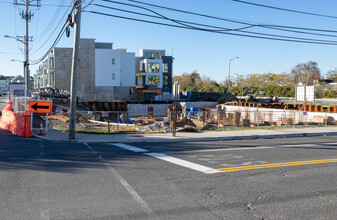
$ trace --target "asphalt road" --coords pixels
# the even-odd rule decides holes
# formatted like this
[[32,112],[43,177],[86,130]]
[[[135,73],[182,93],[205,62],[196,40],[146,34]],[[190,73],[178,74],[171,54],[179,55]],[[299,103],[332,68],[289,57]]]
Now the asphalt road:
[[120,145],[110,144],[87,144],[52,142],[32,138],[28,139],[19,138],[0,129],[0,219],[336,219],[337,195],[337,141],[335,136],[324,137],[210,142],[178,143],[161,143]]

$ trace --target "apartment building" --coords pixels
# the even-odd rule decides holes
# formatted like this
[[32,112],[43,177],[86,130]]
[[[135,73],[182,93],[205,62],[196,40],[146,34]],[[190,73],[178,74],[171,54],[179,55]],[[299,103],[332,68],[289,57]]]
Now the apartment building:
[[157,96],[161,94],[163,98],[165,94],[169,95],[172,91],[172,70],[173,56],[165,56],[165,50],[156,50],[140,49],[140,56],[136,58],[136,77],[137,99],[145,99],[153,100]]
[[[113,49],[113,43],[101,43],[95,42],[95,39],[80,39],[79,62],[79,72],[76,77],[77,83],[77,97],[87,100],[106,99],[119,99],[130,98],[134,97],[133,90],[135,86],[134,78],[135,74],[135,53],[126,52],[126,49]],[[70,82],[73,48],[54,48],[40,65],[35,76],[35,89],[54,88],[62,90],[70,91]]]

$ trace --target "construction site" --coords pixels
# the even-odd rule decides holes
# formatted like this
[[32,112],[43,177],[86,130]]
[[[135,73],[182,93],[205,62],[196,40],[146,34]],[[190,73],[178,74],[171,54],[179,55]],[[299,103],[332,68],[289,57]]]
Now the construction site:
[[[247,100],[241,99],[229,93],[211,93],[207,94],[198,94],[195,99],[186,99],[183,95],[175,105],[173,101],[117,101],[113,100],[109,101],[95,101],[84,102],[80,100],[77,101],[76,121],[76,132],[81,133],[100,133],[104,134],[113,133],[163,133],[173,132],[173,128],[176,132],[193,132],[213,130],[219,130],[235,128],[251,128],[263,126],[267,128],[286,126],[328,126],[337,124],[337,105],[331,106],[304,104],[295,104],[273,101],[267,98],[256,100]],[[47,126],[43,123],[46,130],[53,129],[68,131],[69,127],[69,117],[70,113],[68,99],[54,99],[52,113],[47,116],[42,114],[34,114],[34,120],[45,122],[48,116],[48,120]],[[32,129],[39,130],[39,123],[33,123]],[[15,108],[19,108],[19,106],[14,104]]]

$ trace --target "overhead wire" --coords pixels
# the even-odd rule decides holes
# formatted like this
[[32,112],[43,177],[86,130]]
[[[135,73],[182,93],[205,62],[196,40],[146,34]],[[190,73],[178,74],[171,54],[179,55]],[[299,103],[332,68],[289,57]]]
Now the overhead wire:
[[[49,48],[45,54],[38,59],[34,60],[30,60],[30,64],[33,65],[37,64],[42,61],[43,61],[43,60],[48,54],[58,43],[62,37],[66,30],[67,22],[68,21],[66,21],[60,31],[54,42],[50,48]],[[73,12],[76,6],[76,4],[74,4],[70,12],[68,13],[71,14]],[[80,3],[82,4],[85,2]]]
[[87,7],[91,5],[94,0],[91,0],[87,5],[80,9],[83,10],[87,8]]
[[[30,60],[30,64],[33,65],[37,64],[43,60],[48,54],[58,43],[61,39],[65,32],[66,31],[67,21],[66,21],[62,27],[60,31],[55,40],[51,46],[44,55],[39,58],[39,59],[34,60]],[[75,5],[74,5],[70,12],[70,14],[72,13],[75,8]]]
[[[225,19],[217,17],[211,16],[210,15],[211,18],[223,20],[236,23],[248,25],[249,26],[239,28],[237,28],[241,30],[250,28],[255,27],[264,27],[269,29],[273,29],[282,31],[289,32],[304,34],[320,36],[331,37],[336,37],[336,35],[323,34],[314,32],[309,32],[294,30],[289,30],[284,28],[292,28],[288,26],[270,25],[266,25],[256,24],[244,22],[238,22],[231,19]],[[204,16],[209,17],[209,15],[206,15],[192,12],[182,11],[182,10],[165,7],[164,8],[167,9],[177,11],[178,11],[195,14],[199,16]],[[127,5],[135,7],[135,5],[131,5],[126,3],[118,2],[110,0],[102,0],[100,1],[106,2],[124,5]],[[301,28],[302,30],[319,31],[323,31],[321,30],[311,28]],[[158,6],[156,7],[162,8],[164,7],[163,6],[155,5],[142,2],[139,3],[152,6]],[[337,33],[337,31],[329,30],[322,30],[324,31]],[[138,3],[138,1],[130,0],[129,1]],[[293,28],[297,28],[299,27],[295,27]]]
[[[58,7],[52,18],[50,20],[48,24],[45,29],[40,33],[42,34],[38,36],[37,35],[36,40],[40,40],[44,38],[46,36],[53,26],[61,12],[62,7],[60,6],[65,5],[66,0],[62,0],[61,4]],[[67,5],[68,9],[71,7],[71,3],[68,7]]]
[[67,24],[67,22],[66,22],[59,33],[52,45],[43,56],[42,56],[38,59],[34,60],[30,60],[30,65],[34,65],[37,64],[43,60],[48,54],[57,44],[60,40],[62,36],[65,32],[65,28]]
[[38,49],[31,53],[31,55],[33,55],[37,52],[48,42],[51,37],[55,32],[58,28],[62,22],[64,18],[67,14],[69,14],[68,12],[70,7],[72,6],[70,4],[68,8],[65,12],[62,18],[54,29],[49,36],[44,42]]
[[185,24],[173,19],[167,17],[148,8],[147,8],[137,5],[130,4],[124,3],[119,2],[110,0],[101,0],[101,1],[113,3],[125,5],[127,6],[139,8],[150,12],[159,16],[164,19],[169,20],[175,23],[177,23],[184,26],[192,28],[196,28],[196,27],[188,25]]
[[262,39],[276,40],[279,41],[295,42],[313,44],[332,45],[337,45],[337,43],[327,42],[308,41],[300,40],[293,40],[280,38],[276,38],[259,36],[250,35],[233,33],[225,32],[214,31],[205,29],[200,29],[187,27],[185,26],[169,24],[140,19],[110,14],[94,11],[87,11],[85,12],[96,14],[112,17],[120,18],[123,19],[137,21],[147,23],[155,24],[165,26],[175,27],[180,28],[193,30],[197,30],[222,34],[229,35],[247,37]]
[[[248,31],[244,31],[243,29],[245,28],[239,28],[231,29],[217,26],[201,24],[199,23],[185,21],[174,19],[168,19],[171,21],[178,22],[179,24],[184,23],[192,24],[205,27],[219,28],[215,30],[214,29],[210,31],[234,31],[252,34],[269,36],[276,37],[280,37],[292,39],[305,40],[309,40],[321,42],[330,42],[337,43],[337,41],[320,40],[318,39],[303,38],[288,36],[279,35],[263,33]],[[137,12],[133,11],[126,10],[112,7],[98,4],[93,4],[93,5],[104,8],[130,13],[145,16],[154,18],[159,19],[166,19],[166,17],[160,16],[156,16]],[[337,37],[336,35],[328,35],[332,37]],[[137,7],[139,6],[132,5],[132,7]],[[196,26],[192,27],[195,28],[195,27]]]
[[[287,26],[277,25],[263,24],[259,24],[255,22],[248,22],[240,21],[233,19],[223,18],[215,16],[203,14],[195,12],[188,11],[175,8],[168,7],[142,2],[135,0],[125,0],[127,1],[134,2],[140,4],[147,5],[149,6],[167,10],[188,14],[213,19],[225,21],[233,23],[248,25],[250,25],[253,27],[260,27],[264,28],[273,29],[273,27],[277,27],[291,29],[311,30],[315,31],[326,32],[332,32],[337,33],[337,31],[333,30],[316,29],[299,27]],[[109,2],[109,0],[101,0],[104,1]]]
[[[273,37],[277,37],[278,39],[282,38],[282,39],[286,38],[288,39],[301,40],[315,42],[332,43],[336,43],[336,41],[325,40],[306,38],[294,37],[290,36],[278,35],[272,34],[247,31],[242,30],[248,27],[241,28],[241,30],[239,29],[232,29],[220,27],[222,29],[220,30],[213,30],[205,29],[205,31],[218,31],[218,32],[223,30],[228,31],[236,31],[255,35],[259,35]],[[148,16],[161,19],[165,19],[181,24],[183,23],[196,24],[199,26],[216,27],[216,26],[205,25],[203,24],[183,21],[175,19],[167,19],[167,17],[163,16],[156,12],[154,12],[156,14],[161,16],[159,17],[155,16],[137,12],[132,12],[127,10],[119,9],[103,5],[95,4],[94,5],[101,7],[117,10],[123,11],[125,12],[132,13],[145,16]],[[101,1],[112,3],[120,4],[128,6],[135,7],[153,12],[153,11],[143,7],[137,5],[133,5],[125,3],[118,2],[110,0],[103,0]],[[197,27],[193,26],[193,27],[189,26],[188,27],[200,30],[202,30],[202,28]],[[324,35],[326,36],[333,37],[337,37],[336,35]],[[312,34],[310,33],[305,33],[308,34]]]
[[321,17],[337,19],[337,16],[328,15],[315,13],[302,11],[290,9],[278,7],[267,5],[261,4],[250,2],[239,0],[232,0],[232,1],[240,3],[247,4],[255,6],[267,8],[271,9],[284,11],[289,12],[295,13],[308,15]]

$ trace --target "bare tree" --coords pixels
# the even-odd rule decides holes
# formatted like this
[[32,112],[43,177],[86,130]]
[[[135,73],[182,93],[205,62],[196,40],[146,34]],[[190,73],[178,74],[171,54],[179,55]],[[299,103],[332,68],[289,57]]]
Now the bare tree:
[[333,81],[333,82],[337,82],[337,68],[334,69],[336,70],[331,70],[327,72],[327,79],[329,79]]
[[317,63],[312,61],[309,61],[309,62],[296,65],[291,71],[292,76],[295,82],[295,83],[300,82],[305,85],[310,85],[316,80],[320,80],[320,70]]

